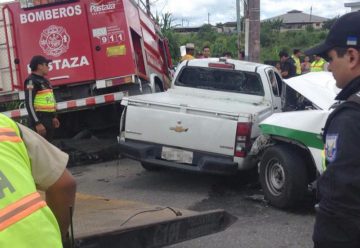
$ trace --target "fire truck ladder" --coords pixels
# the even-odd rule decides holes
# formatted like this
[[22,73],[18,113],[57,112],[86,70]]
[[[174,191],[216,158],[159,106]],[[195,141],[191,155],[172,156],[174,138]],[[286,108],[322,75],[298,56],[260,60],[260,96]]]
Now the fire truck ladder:
[[13,17],[9,9],[5,6],[0,6],[0,95],[5,95],[12,94],[18,90],[20,86],[18,79],[18,71],[14,66],[12,62],[15,62],[16,50],[13,34],[14,32],[12,22],[13,24]]

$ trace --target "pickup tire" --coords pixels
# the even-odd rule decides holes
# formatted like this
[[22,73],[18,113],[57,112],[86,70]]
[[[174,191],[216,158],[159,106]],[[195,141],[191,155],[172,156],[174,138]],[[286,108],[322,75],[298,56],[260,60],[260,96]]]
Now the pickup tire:
[[155,165],[144,162],[141,162],[142,167],[146,170],[149,171],[157,171],[161,170],[161,168]]
[[300,153],[295,148],[283,145],[276,145],[268,148],[265,152],[260,162],[260,181],[265,197],[269,202],[272,205],[279,208],[287,208],[293,206],[304,198],[307,192],[308,180],[306,163]]

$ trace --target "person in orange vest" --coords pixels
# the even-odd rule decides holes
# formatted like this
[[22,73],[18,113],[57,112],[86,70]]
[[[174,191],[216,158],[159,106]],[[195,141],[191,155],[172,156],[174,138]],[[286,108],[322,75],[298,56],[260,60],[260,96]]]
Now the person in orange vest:
[[24,83],[25,95],[25,105],[27,110],[30,123],[29,124],[34,130],[49,141],[53,140],[54,129],[59,128],[60,123],[56,115],[56,103],[51,83],[45,77],[49,71],[49,64],[53,61],[37,54],[31,60],[29,66],[31,70],[31,74],[27,78]]
[[317,55],[313,56],[315,57],[314,61],[311,63],[310,70],[312,72],[318,72],[325,71],[325,66],[326,62],[321,56]]
[[187,43],[185,47],[186,51],[186,54],[181,58],[181,62],[186,60],[190,60],[194,59],[195,45],[192,43]]
[[[71,174],[65,169],[68,161],[68,155],[58,149],[32,130],[26,127],[16,123],[5,115],[0,114],[0,229],[0,247],[11,247],[62,248],[68,239],[68,230],[71,220],[71,207],[74,206],[75,199],[76,185],[75,181]],[[45,202],[37,190],[45,191],[46,197]]]

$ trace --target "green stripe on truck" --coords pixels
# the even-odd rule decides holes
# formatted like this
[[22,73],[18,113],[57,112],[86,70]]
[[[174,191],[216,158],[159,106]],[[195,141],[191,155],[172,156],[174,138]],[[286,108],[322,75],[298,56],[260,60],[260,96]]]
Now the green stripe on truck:
[[310,147],[318,149],[323,149],[324,145],[321,138],[320,134],[313,133],[309,132],[286,128],[272,125],[265,124],[261,124],[260,127],[262,131],[264,134],[275,135],[289,138],[293,140],[295,140],[302,143],[307,146]]

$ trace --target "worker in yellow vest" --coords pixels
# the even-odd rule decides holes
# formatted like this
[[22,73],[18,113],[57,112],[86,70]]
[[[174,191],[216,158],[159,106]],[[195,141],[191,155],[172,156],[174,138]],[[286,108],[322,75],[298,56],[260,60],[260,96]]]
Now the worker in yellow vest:
[[49,81],[45,77],[49,71],[49,65],[52,61],[51,60],[39,55],[35,55],[31,60],[29,66],[31,70],[31,73],[25,81],[24,85],[25,87],[25,104],[28,114],[30,123],[29,124],[35,131],[44,137],[49,141],[53,140],[54,129],[59,127],[60,123],[56,115],[56,103],[52,87]]
[[190,60],[194,59],[195,45],[192,43],[187,43],[185,47],[186,51],[186,54],[181,58],[181,62],[186,60]]
[[[66,239],[69,225],[71,212],[69,207],[74,205],[76,186],[75,180],[66,169],[68,159],[68,155],[59,150],[33,131],[20,124],[16,123],[4,115],[0,114],[0,228],[0,247],[29,248],[63,248],[62,241]],[[42,189],[46,194],[46,202],[37,191]]]
[[326,62],[323,58],[318,55],[315,55],[315,59],[311,64],[310,71],[313,72],[318,72],[325,71],[325,68]]
[[295,62],[296,71],[296,75],[301,75],[302,72],[301,67],[301,60],[300,62],[301,50],[299,49],[294,49],[293,52],[292,58]]

